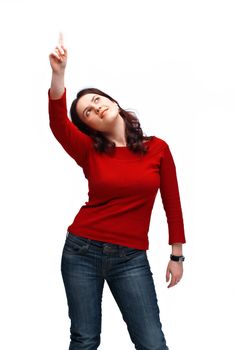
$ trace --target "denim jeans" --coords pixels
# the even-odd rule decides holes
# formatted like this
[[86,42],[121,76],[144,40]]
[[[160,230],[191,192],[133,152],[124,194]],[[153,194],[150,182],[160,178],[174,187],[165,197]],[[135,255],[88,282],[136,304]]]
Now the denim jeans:
[[126,323],[131,340],[137,350],[168,350],[162,328],[159,315],[159,310],[155,288],[151,271],[147,256],[146,251],[119,245],[88,239],[83,237],[79,237],[67,232],[66,238],[62,254],[61,265],[61,271],[67,298],[68,311],[71,322],[70,333],[70,345],[69,350],[95,350],[99,347],[101,340],[101,321],[102,311],[101,306],[104,283],[106,281],[122,315],[123,319]]

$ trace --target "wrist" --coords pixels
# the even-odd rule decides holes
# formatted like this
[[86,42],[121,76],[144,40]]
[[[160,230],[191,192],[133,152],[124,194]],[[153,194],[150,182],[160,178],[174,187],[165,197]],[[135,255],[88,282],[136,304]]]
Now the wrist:
[[58,70],[53,70],[52,68],[52,76],[59,78],[63,78],[65,74],[65,67],[63,68],[61,70],[61,68]]
[[178,256],[174,255],[171,254],[170,256],[170,260],[181,263],[185,260],[185,257],[182,255]]
[[180,256],[183,255],[183,251],[182,244],[180,243],[175,243],[177,244],[172,244],[172,255]]

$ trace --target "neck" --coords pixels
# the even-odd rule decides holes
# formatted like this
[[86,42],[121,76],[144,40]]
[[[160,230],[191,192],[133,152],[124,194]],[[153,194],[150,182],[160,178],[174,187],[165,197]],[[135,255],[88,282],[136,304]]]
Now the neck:
[[117,122],[111,131],[105,135],[107,139],[116,144],[116,146],[126,146],[127,142],[126,143],[125,130],[125,123],[122,117],[119,115]]

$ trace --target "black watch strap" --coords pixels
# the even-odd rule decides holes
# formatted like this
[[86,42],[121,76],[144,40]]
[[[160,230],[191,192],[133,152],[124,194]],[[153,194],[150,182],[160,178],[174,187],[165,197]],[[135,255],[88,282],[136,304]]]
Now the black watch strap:
[[179,261],[184,261],[185,259],[186,258],[182,255],[180,256],[176,256],[172,254],[171,253],[170,258],[173,262],[174,261],[181,262]]

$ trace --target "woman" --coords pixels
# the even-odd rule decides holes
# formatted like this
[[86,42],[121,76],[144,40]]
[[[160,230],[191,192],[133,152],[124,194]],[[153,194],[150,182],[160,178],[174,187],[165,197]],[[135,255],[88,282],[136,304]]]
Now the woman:
[[183,267],[182,243],[185,243],[184,227],[175,165],[168,144],[160,138],[143,136],[139,121],[134,114],[126,111],[111,97],[98,89],[85,89],[79,92],[70,109],[72,121],[67,117],[66,92],[64,85],[64,77],[67,60],[67,51],[61,41],[54,51],[49,56],[52,69],[52,79],[49,91],[49,105],[50,127],[56,139],[83,170],[89,186],[89,199],[80,209],[73,222],[68,228],[62,255],[61,270],[67,298],[69,314],[71,321],[70,350],[96,350],[100,344],[101,322],[101,305],[104,282],[106,280],[126,323],[130,337],[137,350],[161,350],[168,349],[162,328],[154,283],[147,256],[148,242],[148,233],[151,213],[156,195],[159,188],[167,218],[169,233],[169,240],[172,250],[166,273],[166,281],[170,281],[168,287],[174,286],[182,279]]

